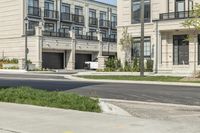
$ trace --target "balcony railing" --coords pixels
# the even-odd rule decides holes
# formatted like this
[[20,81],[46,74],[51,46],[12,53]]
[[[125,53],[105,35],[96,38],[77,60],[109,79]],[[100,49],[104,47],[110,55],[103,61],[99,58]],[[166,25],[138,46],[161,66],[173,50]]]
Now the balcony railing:
[[71,22],[72,20],[72,14],[68,13],[66,13],[62,12],[61,15],[61,20],[64,21]]
[[117,42],[117,40],[116,35],[111,35],[108,37],[104,37],[103,36],[102,41],[107,42]]
[[57,37],[59,37],[70,38],[70,34],[69,33],[59,32],[45,31],[43,31],[43,36]]
[[97,18],[89,17],[89,26],[92,27],[97,27],[98,25],[98,19]]
[[48,19],[56,19],[57,21],[58,17],[58,11],[46,9],[44,11],[44,17]]
[[87,40],[97,41],[99,39],[95,36],[85,35],[80,35],[76,34],[75,37],[76,35],[76,39],[80,39]]
[[104,28],[109,28],[110,23],[109,25],[110,22],[107,20],[99,20],[99,27]]
[[39,17],[41,17],[41,8],[37,7],[35,7],[29,6],[28,9],[28,16]]
[[85,21],[84,23],[84,16],[82,15],[72,14],[72,20],[75,24],[80,25],[84,25]]
[[111,22],[111,29],[116,29],[117,23],[118,22]]
[[160,14],[160,20],[167,20],[178,19],[182,19],[192,17],[192,11],[183,11],[181,12],[173,12]]

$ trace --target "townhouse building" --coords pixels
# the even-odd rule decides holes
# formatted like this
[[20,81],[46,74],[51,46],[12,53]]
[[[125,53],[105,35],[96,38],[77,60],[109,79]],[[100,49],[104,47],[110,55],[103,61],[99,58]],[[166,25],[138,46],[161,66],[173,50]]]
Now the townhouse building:
[[[144,53],[145,59],[154,59],[154,69],[156,72],[173,73],[178,73],[191,74],[200,70],[200,36],[195,36],[193,40],[188,40],[187,37],[189,33],[188,29],[184,27],[182,23],[191,16],[191,11],[193,10],[195,3],[200,3],[200,0],[144,0],[145,5],[145,9],[144,13],[145,17],[145,30],[145,34]],[[140,18],[141,4],[141,0],[118,0],[118,42],[121,38],[121,34],[123,31],[123,26],[128,27],[128,31],[130,35],[134,38],[133,43],[132,49],[128,52],[130,57],[134,57],[139,56],[139,52],[141,29]],[[125,59],[124,53],[128,51],[121,50],[121,45],[118,45],[118,57],[124,61]]]
[[116,36],[117,38],[117,31],[116,27],[117,23],[117,10],[116,6],[103,3],[92,0],[0,0],[0,58],[16,58],[22,61],[25,57],[25,51],[26,35],[28,35],[27,40],[28,50],[28,59],[38,68],[61,69],[66,69],[70,70],[77,69],[84,69],[84,61],[90,61],[95,60],[100,56],[115,56],[117,51]]

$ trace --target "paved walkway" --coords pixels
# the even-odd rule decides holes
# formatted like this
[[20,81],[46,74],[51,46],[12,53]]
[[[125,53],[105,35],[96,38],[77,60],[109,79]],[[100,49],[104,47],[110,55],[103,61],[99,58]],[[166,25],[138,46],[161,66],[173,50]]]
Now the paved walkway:
[[132,117],[119,116],[103,114],[92,113],[67,110],[49,108],[45,108],[33,106],[21,105],[4,103],[0,103],[0,133],[199,133],[200,129],[199,125],[193,125],[187,122],[180,122],[172,121],[164,120],[166,121],[158,120],[149,120]]

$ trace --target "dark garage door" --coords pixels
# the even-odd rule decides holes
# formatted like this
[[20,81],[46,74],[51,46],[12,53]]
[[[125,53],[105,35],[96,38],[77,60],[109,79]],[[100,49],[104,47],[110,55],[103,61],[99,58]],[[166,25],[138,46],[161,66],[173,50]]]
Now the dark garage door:
[[92,57],[92,55],[90,54],[76,54],[76,58],[75,67],[77,69],[84,69],[84,65],[86,61],[91,61]]
[[62,53],[55,53],[47,52],[43,52],[42,57],[43,62],[42,63],[43,68],[54,69],[63,69],[64,67],[64,54]]

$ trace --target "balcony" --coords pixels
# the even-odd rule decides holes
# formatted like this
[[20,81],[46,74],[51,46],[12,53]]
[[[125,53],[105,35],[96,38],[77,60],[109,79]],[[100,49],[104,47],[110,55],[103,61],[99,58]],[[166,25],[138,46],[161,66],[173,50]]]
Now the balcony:
[[111,22],[111,29],[116,30],[117,28],[116,29],[117,23],[118,22],[113,22],[115,21]]
[[29,6],[28,9],[28,16],[31,17],[41,17],[41,9],[42,8],[36,7]]
[[160,16],[159,20],[168,20],[179,19],[183,19],[187,18],[192,17],[192,11],[183,11],[181,12],[173,12],[160,14]]
[[76,39],[81,39],[86,40],[97,41],[99,39],[95,36],[87,35],[77,35],[76,33]]
[[107,42],[113,42],[113,43],[117,42],[117,36],[113,34],[113,35],[108,36],[110,37],[104,37],[103,36],[102,41]]
[[109,28],[110,23],[109,25],[110,22],[107,20],[99,20],[99,27],[102,28]]
[[85,21],[84,20],[84,16],[82,15],[72,14],[72,22],[75,24],[80,25],[84,25]]
[[49,19],[58,20],[58,11],[46,9],[44,11],[44,17],[45,19]]
[[61,21],[68,22],[72,22],[72,14],[63,12],[61,14]]
[[92,27],[98,27],[98,19],[97,18],[89,17],[89,26]]
[[69,33],[59,32],[47,31],[43,31],[43,36],[57,37],[70,38],[70,34]]

